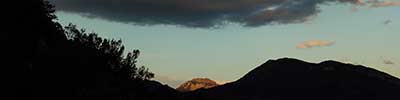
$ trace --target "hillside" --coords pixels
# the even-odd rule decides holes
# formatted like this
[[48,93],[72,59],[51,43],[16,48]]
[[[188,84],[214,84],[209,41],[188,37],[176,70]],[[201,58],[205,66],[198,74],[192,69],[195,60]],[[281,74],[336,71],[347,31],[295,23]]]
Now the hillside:
[[287,58],[275,60],[270,60],[251,71],[237,81],[213,88],[186,93],[186,97],[199,100],[300,100],[377,100],[397,100],[398,98],[397,94],[400,93],[400,80],[388,74],[363,66],[347,64],[334,61],[326,61],[319,63],[310,63],[295,59]]

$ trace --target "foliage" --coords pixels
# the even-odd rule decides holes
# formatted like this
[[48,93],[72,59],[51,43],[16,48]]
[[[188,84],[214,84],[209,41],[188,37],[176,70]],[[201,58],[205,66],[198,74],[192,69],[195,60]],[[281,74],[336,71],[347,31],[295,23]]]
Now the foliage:
[[153,73],[149,72],[148,68],[143,67],[145,66],[137,67],[136,62],[137,64],[137,59],[140,53],[139,50],[134,50],[130,52],[129,51],[125,57],[123,55],[124,51],[124,47],[121,40],[117,40],[111,39],[112,40],[102,38],[100,37],[95,33],[88,33],[83,29],[77,29],[76,25],[70,24],[69,25],[65,27],[65,33],[68,39],[73,42],[73,44],[85,47],[92,50],[97,51],[101,57],[105,57],[107,62],[107,66],[108,66],[114,71],[122,73],[127,77],[134,79],[148,80],[154,77]]
[[136,65],[139,54],[139,50],[133,50],[124,54],[124,47],[121,40],[107,39],[101,37],[93,32],[89,33],[82,29],[76,28],[76,25],[71,24],[63,27],[57,22],[57,18],[55,14],[54,6],[43,0],[28,0],[24,1],[16,0],[10,0],[11,4],[19,4],[12,9],[7,9],[4,16],[6,17],[5,26],[2,31],[5,35],[1,40],[6,44],[3,46],[6,54],[2,57],[5,61],[4,68],[10,68],[3,70],[11,72],[4,81],[10,89],[6,89],[7,96],[18,100],[41,99],[66,99],[70,100],[81,99],[95,99],[126,100],[130,99],[137,100],[146,100],[142,98],[153,97],[145,95],[148,88],[154,86],[148,81],[155,76],[148,69],[143,66]]

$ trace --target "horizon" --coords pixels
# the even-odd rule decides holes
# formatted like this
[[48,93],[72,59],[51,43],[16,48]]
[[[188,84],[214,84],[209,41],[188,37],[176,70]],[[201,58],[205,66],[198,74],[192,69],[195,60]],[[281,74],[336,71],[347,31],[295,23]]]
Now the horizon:
[[[56,5],[58,20],[63,26],[72,23],[86,29],[90,32],[97,32],[100,36],[108,38],[121,39],[127,50],[139,49],[141,52],[138,63],[145,66],[156,74],[156,79],[171,86],[175,87],[180,83],[196,78],[208,78],[223,83],[237,80],[251,70],[270,59],[275,59],[287,57],[303,60],[308,62],[317,63],[328,60],[332,60],[359,65],[367,66],[389,74],[396,77],[400,78],[400,68],[398,64],[400,61],[400,47],[398,46],[399,39],[400,13],[395,12],[400,10],[400,5],[389,5],[374,7],[379,5],[332,4],[328,5],[320,5],[316,8],[321,12],[308,16],[306,21],[298,23],[264,24],[257,26],[242,26],[243,23],[229,23],[220,28],[186,27],[185,24],[170,25],[161,23],[152,25],[135,25],[135,21],[131,22],[121,22],[120,20],[108,19],[111,16],[96,15],[96,12],[73,10],[68,9],[69,5],[63,5],[62,8],[57,8],[57,6],[68,1],[58,3],[54,1]],[[383,0],[387,2],[400,2],[399,0]],[[93,14],[89,17],[86,13]]]

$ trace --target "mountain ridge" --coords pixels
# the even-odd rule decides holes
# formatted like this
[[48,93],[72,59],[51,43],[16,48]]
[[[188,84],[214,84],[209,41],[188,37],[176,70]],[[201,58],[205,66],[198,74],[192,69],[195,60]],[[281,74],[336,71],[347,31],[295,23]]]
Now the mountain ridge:
[[195,98],[195,100],[227,100],[225,99],[234,100],[291,100],[295,99],[318,100],[352,100],[356,99],[371,100],[398,100],[392,98],[398,98],[396,93],[400,93],[400,79],[375,69],[364,66],[342,63],[337,61],[329,60],[318,63],[313,63],[291,58],[282,58],[275,60],[269,60],[252,70],[236,81],[212,88],[208,89],[202,89],[186,93],[185,95],[190,98]]

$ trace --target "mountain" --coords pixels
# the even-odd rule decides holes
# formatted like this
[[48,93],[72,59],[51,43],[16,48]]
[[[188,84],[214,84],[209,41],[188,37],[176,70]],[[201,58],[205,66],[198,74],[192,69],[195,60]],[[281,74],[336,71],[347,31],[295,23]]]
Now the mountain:
[[195,78],[182,84],[176,89],[179,91],[184,92],[193,91],[201,88],[205,88],[206,89],[214,87],[219,85],[219,84],[212,80],[207,78]]
[[[178,91],[173,88],[169,87],[168,85],[164,85],[159,82],[155,81],[150,81],[147,80],[143,81],[140,88],[137,88],[137,91],[141,93],[136,93],[140,95],[136,97],[136,99],[143,100],[184,100],[182,97],[182,93]],[[129,100],[131,100],[130,98]],[[135,100],[134,98],[133,100]]]
[[239,80],[209,89],[203,89],[185,93],[185,98],[193,100],[399,100],[398,92],[400,94],[400,79],[374,69],[363,66],[347,64],[334,61],[326,61],[319,63],[311,63],[289,58],[283,58],[276,60],[270,60],[251,71],[241,78]]

